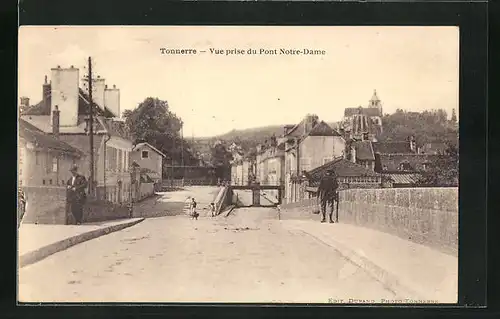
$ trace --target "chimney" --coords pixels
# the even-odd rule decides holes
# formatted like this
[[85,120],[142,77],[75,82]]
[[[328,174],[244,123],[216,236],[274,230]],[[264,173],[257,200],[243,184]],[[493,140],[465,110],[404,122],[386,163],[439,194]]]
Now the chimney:
[[20,105],[23,107],[28,107],[30,106],[29,101],[30,103],[30,99],[27,97],[21,97],[20,100]]
[[116,115],[116,117],[117,117],[121,118],[120,101],[120,90],[116,88],[116,84],[115,86],[114,84],[112,89],[108,88],[104,88],[104,106]]
[[51,106],[51,84],[47,82],[47,75],[45,75],[45,79],[42,90],[42,98],[43,104],[46,108],[50,108]]
[[59,137],[60,117],[60,112],[57,105],[55,105],[52,114],[52,132],[54,137],[57,138]]
[[78,122],[79,83],[79,69],[75,68],[63,68],[59,67],[51,69],[52,73],[51,79],[52,79],[50,94],[51,115],[55,108],[55,106],[58,106],[59,114],[59,125],[65,127],[72,127],[77,126]]
[[309,114],[307,115],[306,115],[304,123],[304,134],[306,134],[312,130],[312,129],[316,124],[316,116],[314,115]]
[[100,77],[101,76],[97,76],[97,77],[93,82],[93,101],[102,108],[104,108],[105,98],[105,79]]

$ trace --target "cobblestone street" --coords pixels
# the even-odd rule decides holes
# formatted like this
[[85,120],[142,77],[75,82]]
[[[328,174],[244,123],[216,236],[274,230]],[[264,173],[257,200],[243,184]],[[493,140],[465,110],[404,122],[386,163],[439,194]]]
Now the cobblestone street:
[[186,216],[171,216],[148,219],[138,225],[80,244],[20,270],[19,301],[62,302],[205,302],[327,302],[331,299],[369,299],[392,298],[393,294],[359,268],[344,259],[331,247],[303,233],[290,231],[280,226],[279,221],[267,219],[274,216],[274,210],[266,208],[247,208],[237,210],[227,218],[220,216],[215,218],[203,217],[196,221]]

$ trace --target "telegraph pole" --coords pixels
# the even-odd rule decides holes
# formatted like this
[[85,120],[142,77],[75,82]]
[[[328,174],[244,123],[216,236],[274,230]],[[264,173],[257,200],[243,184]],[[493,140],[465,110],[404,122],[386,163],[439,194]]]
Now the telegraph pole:
[[89,171],[90,169],[89,182],[89,195],[94,195],[94,148],[93,133],[94,135],[93,128],[93,106],[92,91],[92,65],[91,56],[88,59],[88,74],[89,96],[89,134],[90,152]]
[[182,173],[182,182],[184,185],[185,173],[184,161],[183,146],[183,124],[181,121],[181,159]]

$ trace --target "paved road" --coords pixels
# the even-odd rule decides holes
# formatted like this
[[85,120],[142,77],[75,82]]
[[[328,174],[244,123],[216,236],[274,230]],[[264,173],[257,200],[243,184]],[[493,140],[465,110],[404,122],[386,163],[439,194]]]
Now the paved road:
[[148,219],[133,227],[80,244],[20,270],[19,301],[125,302],[129,301],[148,302],[328,302],[329,298],[338,299],[368,299],[393,298],[393,294],[359,268],[345,260],[329,246],[304,233],[286,231],[274,218],[275,210],[267,208],[241,208],[227,218],[220,216],[215,218],[203,217],[196,221],[182,215]]

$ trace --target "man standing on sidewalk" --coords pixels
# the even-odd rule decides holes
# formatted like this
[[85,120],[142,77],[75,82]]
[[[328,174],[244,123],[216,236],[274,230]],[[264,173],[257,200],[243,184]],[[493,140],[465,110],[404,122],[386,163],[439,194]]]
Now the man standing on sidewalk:
[[76,165],[70,169],[72,176],[67,182],[67,200],[69,204],[71,212],[75,219],[77,225],[82,224],[83,212],[83,206],[86,200],[86,196],[85,189],[87,186],[87,182],[84,176],[77,173],[78,169]]
[[334,173],[333,169],[327,171],[325,176],[322,179],[318,188],[318,193],[321,205],[322,218],[321,223],[326,222],[326,208],[327,204],[331,204],[331,208],[329,216],[329,222],[332,223],[334,222],[332,218],[334,208],[334,204],[337,200],[338,202],[337,195],[338,184],[335,172]]

